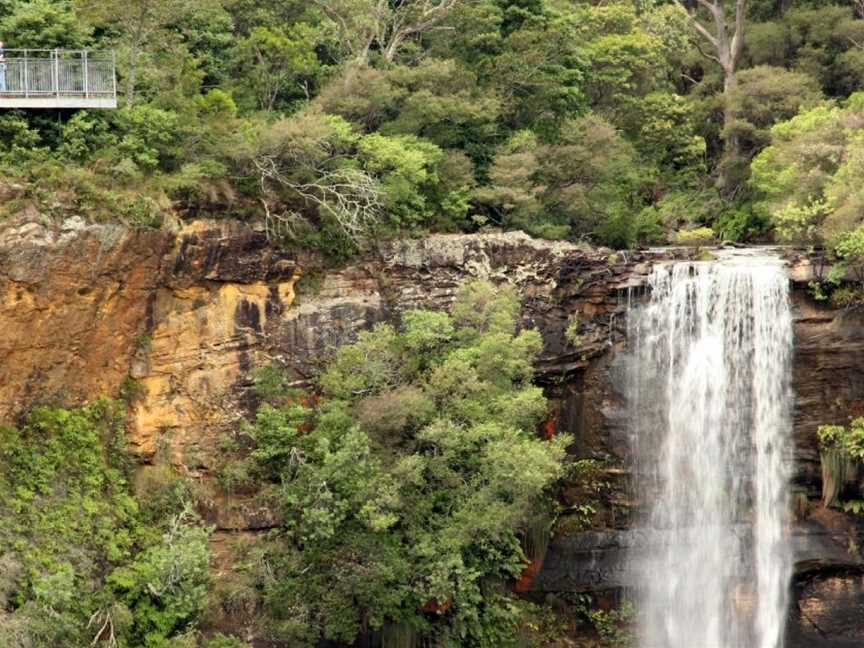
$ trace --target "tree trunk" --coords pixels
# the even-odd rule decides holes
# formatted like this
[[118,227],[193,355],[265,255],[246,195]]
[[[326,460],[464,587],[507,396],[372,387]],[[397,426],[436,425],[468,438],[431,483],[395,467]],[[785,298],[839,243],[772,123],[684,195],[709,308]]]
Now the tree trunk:
[[126,99],[127,107],[132,107],[134,103],[138,60],[139,54],[137,44],[133,44],[130,53],[130,64],[129,75],[127,79],[126,90]]
[[735,107],[733,94],[737,86],[736,69],[724,65],[723,120],[723,128],[722,137],[724,145],[724,149],[717,181],[718,189],[727,190],[733,186],[732,174],[740,158],[740,140],[735,123],[737,119],[737,111]]
[[[740,140],[735,130],[736,112],[732,96],[737,84],[736,74],[744,43],[747,0],[735,0],[734,28],[730,31],[727,24],[727,16],[723,0],[695,0],[691,3],[684,0],[673,0],[676,6],[687,15],[698,34],[711,45],[715,53],[706,52],[699,46],[699,51],[707,58],[720,65],[724,75],[723,108],[723,138],[724,151],[718,173],[717,186],[729,194],[734,187],[734,178],[732,173],[737,167],[741,152]],[[707,25],[700,22],[695,11],[696,5],[707,11],[712,19]],[[778,0],[781,4],[786,0]]]
[[387,63],[392,63],[395,59],[397,53],[404,39],[404,35],[400,32],[398,32],[393,34],[390,41],[385,50],[384,58]]

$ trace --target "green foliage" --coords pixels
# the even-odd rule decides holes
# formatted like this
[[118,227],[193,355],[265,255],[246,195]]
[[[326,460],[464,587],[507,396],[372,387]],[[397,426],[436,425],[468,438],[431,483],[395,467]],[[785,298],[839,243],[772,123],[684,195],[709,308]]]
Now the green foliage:
[[592,105],[614,111],[627,108],[632,99],[644,96],[656,89],[665,72],[663,44],[660,37],[643,28],[637,17],[635,6],[629,3],[612,3],[595,7],[582,6],[573,18],[579,25],[580,34],[586,41],[586,52],[591,62],[591,72],[588,86]]
[[822,96],[817,80],[805,73],[790,71],[780,67],[758,66],[739,72],[737,79],[737,84],[729,99],[736,112],[738,122],[732,125],[738,136],[744,140],[749,148],[758,150],[766,145],[770,139],[769,129],[774,124],[795,117],[800,111],[812,108],[820,103]]
[[823,425],[818,428],[817,437],[821,449],[839,449],[856,461],[864,461],[864,418],[855,418],[848,427],[836,425]]
[[211,638],[205,645],[205,648],[249,648],[249,644],[237,638],[228,636],[218,633]]
[[228,494],[244,494],[252,492],[256,489],[257,483],[257,472],[253,463],[247,460],[233,460],[227,462],[221,466],[216,475],[217,481],[222,492]]
[[33,0],[26,2],[15,2],[11,7],[11,11],[4,16],[0,11],[0,32],[7,40],[7,47],[39,49],[52,49],[56,48],[79,49],[89,41],[89,30],[76,16],[72,9],[71,3],[51,0]]
[[134,557],[130,563],[115,570],[108,576],[106,582],[132,612],[133,620],[131,631],[132,641],[142,646],[158,648],[169,645],[166,638],[179,633],[197,618],[203,610],[207,593],[209,553],[208,543],[209,531],[196,523],[196,517],[188,507],[171,520],[160,541]]
[[150,106],[141,105],[118,111],[116,118],[119,134],[118,153],[122,159],[128,159],[144,170],[155,170],[161,165],[168,166],[180,153],[180,125],[177,115],[171,112]]
[[676,234],[675,241],[680,245],[699,247],[710,244],[716,241],[716,234],[711,228],[703,227],[689,230],[679,230]]
[[288,379],[280,368],[273,364],[269,364],[254,370],[251,374],[253,385],[253,391],[257,397],[269,403],[277,403],[289,395],[290,391],[290,385]]
[[174,516],[163,533],[163,517],[151,515],[149,503],[134,498],[127,480],[131,466],[123,445],[123,406],[104,399],[77,411],[43,407],[32,411],[23,427],[0,429],[0,563],[6,576],[0,580],[0,595],[10,613],[0,628],[0,645],[31,646],[85,645],[108,636],[100,634],[111,628],[120,646],[168,646],[168,640],[195,620],[205,597],[204,587],[209,557],[207,544],[208,532],[189,511]]
[[751,204],[728,209],[720,214],[715,221],[713,228],[723,241],[740,242],[745,242],[760,238],[770,231],[770,223],[764,215],[753,210]]
[[287,108],[306,99],[326,74],[327,67],[320,61],[316,50],[324,41],[324,31],[303,21],[290,26],[274,25],[263,25],[255,27],[236,46],[237,92],[248,106],[270,111]]
[[753,183],[765,196],[759,207],[769,214],[781,237],[788,240],[807,242],[823,242],[836,247],[862,222],[858,212],[863,200],[857,188],[862,171],[862,140],[856,123],[864,110],[859,95],[852,95],[844,107],[824,106],[814,108],[772,128],[772,144],[753,161]]
[[605,648],[629,648],[634,645],[635,639],[629,630],[629,625],[633,622],[635,614],[634,608],[629,601],[625,601],[619,608],[610,611],[602,610],[597,610],[591,613],[590,617],[601,640],[601,645]]
[[121,400],[130,405],[134,404],[141,400],[146,394],[146,389],[141,383],[130,376],[126,376],[121,384],[120,389],[119,396]]
[[[320,628],[326,637],[351,642],[364,625],[416,636],[438,636],[449,645],[516,645],[521,613],[506,591],[489,585],[515,578],[526,562],[519,541],[519,527],[531,525],[539,499],[561,473],[565,438],[542,442],[534,430],[547,411],[541,390],[531,385],[532,361],[540,349],[540,337],[533,331],[515,332],[519,304],[512,292],[479,281],[461,286],[451,315],[422,311],[406,313],[402,330],[381,324],[338,352],[320,381],[325,399],[312,410],[296,406],[278,410],[262,406],[252,432],[258,444],[254,454],[280,487],[279,496],[286,522],[267,549],[278,578],[263,583],[273,626],[281,640],[305,646]],[[432,625],[422,610],[436,610],[438,622]]]
[[[255,0],[128,0],[0,2],[0,33],[8,35],[7,47],[115,48],[124,106],[116,112],[63,114],[59,123],[33,112],[0,115],[0,165],[26,185],[26,195],[2,210],[12,215],[31,204],[50,217],[84,216],[148,229],[206,213],[263,221],[269,238],[280,244],[312,248],[341,260],[372,246],[380,237],[441,231],[471,231],[485,225],[524,230],[538,237],[580,239],[617,248],[665,242],[681,227],[708,225],[726,240],[749,241],[772,237],[828,245],[860,223],[858,102],[854,94],[864,80],[864,22],[848,4],[750,2],[744,56],[727,93],[718,68],[698,53],[688,16],[670,2],[615,0],[609,2],[545,3],[538,0],[444,3],[426,15],[416,0],[377,9],[360,0],[269,5]],[[725,145],[734,140],[741,150],[735,160],[722,156]],[[719,174],[723,193],[709,191]]]
[[822,500],[826,507],[836,503],[845,486],[855,481],[858,467],[864,460],[864,418],[856,418],[846,427],[838,425],[821,425],[817,431],[822,471]]
[[[27,426],[21,429],[7,428],[2,429],[2,470],[0,474],[0,513],[5,521],[0,532],[0,546],[4,552],[12,552],[23,565],[20,595],[28,598],[48,574],[80,573],[79,578],[92,577],[92,570],[100,569],[102,560],[118,561],[128,557],[133,543],[126,528],[135,521],[137,505],[127,492],[121,457],[103,454],[103,447],[117,447],[117,436],[122,434],[120,411],[116,405],[107,401],[102,401],[78,412],[39,408],[31,414]],[[26,552],[20,551],[27,546],[26,537],[34,541]],[[74,463],[67,462],[68,455],[77,457]],[[82,519],[78,519],[78,512],[86,512]]]
[[601,241],[622,247],[632,242],[627,235],[620,235],[621,226],[615,220],[628,212],[628,192],[638,185],[632,148],[612,125],[597,117],[592,116],[564,122],[560,129],[560,143],[543,145],[529,132],[518,132],[500,151],[490,172],[491,185],[476,190],[475,196],[490,207],[505,226],[523,229],[532,234],[551,238],[597,236]]
[[842,506],[843,512],[851,513],[855,515],[860,515],[864,514],[864,500],[851,500],[843,502]]

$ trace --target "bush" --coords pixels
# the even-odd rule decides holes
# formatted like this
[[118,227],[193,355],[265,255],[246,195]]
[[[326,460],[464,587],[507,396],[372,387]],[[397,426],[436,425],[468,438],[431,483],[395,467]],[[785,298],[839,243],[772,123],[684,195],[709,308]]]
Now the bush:
[[204,644],[206,648],[250,648],[250,645],[235,637],[226,636],[219,633],[214,636]]
[[133,613],[132,638],[141,645],[158,647],[163,639],[180,633],[191,624],[205,608],[207,592],[209,559],[208,530],[197,525],[201,521],[188,508],[173,517],[160,541],[136,556],[130,564],[118,568],[108,575],[106,582]]
[[225,463],[219,470],[217,476],[217,482],[224,493],[229,494],[247,494],[255,490],[256,486],[256,473],[254,463],[248,460],[236,460]]
[[[261,407],[253,429],[259,445],[255,455],[270,478],[278,484],[285,524],[265,547],[265,563],[274,570],[263,583],[265,606],[276,639],[308,646],[309,635],[352,643],[363,626],[382,629],[392,638],[459,638],[460,645],[510,645],[522,620],[510,595],[489,585],[517,578],[525,564],[520,529],[531,524],[546,490],[561,474],[566,437],[543,441],[535,433],[548,408],[541,389],[532,385],[533,363],[543,344],[537,331],[517,330],[519,303],[512,291],[479,281],[466,283],[458,291],[452,315],[420,311],[406,315],[404,332],[382,324],[339,350],[321,380],[325,398],[298,418],[296,408]],[[431,624],[427,610],[438,611],[439,622]]]
[[[0,625],[0,646],[89,646],[102,623],[109,624],[122,645],[160,646],[196,619],[204,592],[208,562],[208,530],[194,525],[199,521],[187,511],[166,524],[163,513],[170,517],[177,509],[165,504],[157,508],[133,498],[127,479],[131,467],[123,445],[123,405],[106,399],[76,410],[42,407],[34,409],[22,428],[0,428],[0,561],[8,581],[0,579],[0,598],[11,600],[14,609]],[[153,496],[153,481],[145,489]]]
[[119,143],[117,149],[120,159],[129,159],[144,171],[153,171],[159,168],[170,168],[182,154],[181,141],[182,126],[176,113],[145,104],[142,104],[116,112],[115,120],[119,135]]
[[715,222],[713,228],[724,241],[739,242],[750,241],[766,234],[770,231],[770,222],[763,216],[745,206],[727,210],[722,213]]
[[713,229],[705,227],[688,230],[680,230],[676,233],[675,240],[680,245],[695,247],[699,247],[710,244],[716,241],[716,236]]

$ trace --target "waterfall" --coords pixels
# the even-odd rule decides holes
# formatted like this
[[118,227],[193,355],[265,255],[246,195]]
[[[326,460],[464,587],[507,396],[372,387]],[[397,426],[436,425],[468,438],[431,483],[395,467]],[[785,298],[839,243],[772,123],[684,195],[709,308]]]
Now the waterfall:
[[792,326],[786,275],[781,264],[772,258],[729,261],[673,264],[654,268],[646,303],[633,306],[628,324],[631,352],[627,378],[636,493],[645,511],[642,547],[634,552],[633,567],[639,576],[638,597],[640,648],[782,648],[792,556],[787,535],[791,391],[789,377],[792,348]]

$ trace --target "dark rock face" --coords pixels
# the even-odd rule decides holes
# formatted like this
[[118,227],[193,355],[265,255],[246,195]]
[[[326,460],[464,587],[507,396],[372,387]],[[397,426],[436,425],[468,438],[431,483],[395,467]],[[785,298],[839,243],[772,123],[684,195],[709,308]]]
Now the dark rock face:
[[796,398],[794,428],[798,464],[797,481],[813,497],[817,496],[821,483],[816,433],[819,425],[832,423],[846,424],[850,416],[864,416],[864,313],[831,308],[814,303],[803,286],[797,286],[793,293],[795,312],[795,353],[793,383]]
[[[864,415],[864,314],[832,308],[814,301],[795,267],[791,268],[795,345],[792,382],[796,397],[793,419],[796,470],[792,488],[817,501],[822,488],[816,430],[822,423],[846,423],[849,417]],[[791,648],[864,646],[864,566],[858,549],[864,541],[861,525],[852,524],[846,516],[814,505],[809,515],[793,527],[791,536],[796,574],[792,592],[787,645]],[[630,560],[632,552],[649,541],[638,529],[622,528],[554,538],[533,586],[537,592],[593,592],[604,596],[633,586],[636,580]],[[578,390],[590,376],[593,385],[575,398],[565,399],[561,427],[577,437],[576,451],[587,456],[602,449],[619,458],[627,458],[623,396],[614,389],[617,345],[603,359],[595,360],[568,383],[571,389]],[[587,426],[580,423],[585,401],[596,414]]]
[[786,639],[788,648],[857,648],[864,644],[864,570],[845,566],[821,569],[817,574],[799,580],[793,588],[794,593]]

